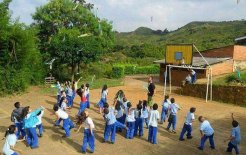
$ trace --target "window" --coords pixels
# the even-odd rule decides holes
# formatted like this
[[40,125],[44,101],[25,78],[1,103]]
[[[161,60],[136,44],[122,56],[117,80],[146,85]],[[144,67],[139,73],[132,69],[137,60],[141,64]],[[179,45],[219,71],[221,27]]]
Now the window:
[[182,60],[183,59],[183,55],[182,52],[177,52],[179,51],[175,52],[175,60]]

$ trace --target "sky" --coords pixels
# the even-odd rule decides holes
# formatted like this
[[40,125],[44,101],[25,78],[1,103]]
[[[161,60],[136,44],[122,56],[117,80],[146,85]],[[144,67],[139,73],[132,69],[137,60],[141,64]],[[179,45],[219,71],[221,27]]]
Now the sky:
[[[183,26],[193,21],[226,21],[246,19],[246,0],[239,0],[239,3],[237,5],[237,0],[87,0],[87,2],[93,3],[98,10],[97,13],[99,17],[107,19],[113,22],[114,30],[121,32],[126,32],[133,31],[137,28],[141,26],[148,27],[156,30],[158,29],[163,30],[166,28],[169,30],[174,30]],[[36,7],[46,4],[49,0],[12,0],[10,7],[11,11],[12,9],[13,18],[20,18],[20,21],[29,24],[33,22],[31,16],[35,11]]]

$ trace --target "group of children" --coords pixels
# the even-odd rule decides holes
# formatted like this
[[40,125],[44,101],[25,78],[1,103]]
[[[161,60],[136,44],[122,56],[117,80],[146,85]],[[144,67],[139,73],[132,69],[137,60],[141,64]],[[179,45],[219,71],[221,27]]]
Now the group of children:
[[[111,108],[107,102],[107,98],[108,92],[107,85],[104,85],[101,94],[101,99],[98,103],[99,109],[99,113],[102,114],[105,122],[104,137],[104,142],[108,142],[110,136],[110,141],[113,145],[116,140],[116,132],[122,132],[122,129],[126,129],[125,137],[128,139],[133,139],[135,135],[142,137],[144,133],[144,125],[145,123],[148,130],[148,143],[157,144],[157,140],[158,124],[162,124],[167,121],[168,121],[167,129],[169,132],[176,133],[177,116],[177,112],[181,109],[177,103],[176,105],[174,97],[169,100],[169,96],[165,96],[164,100],[162,104],[161,117],[158,110],[158,104],[154,104],[149,108],[146,100],[140,101],[139,102],[134,109],[131,103],[126,97],[122,90],[118,91],[114,99],[114,102]],[[70,137],[70,130],[75,127],[69,116],[68,110],[72,108],[73,104],[73,100],[76,94],[80,95],[81,101],[79,111],[76,118],[77,124],[79,126],[77,132],[84,126],[84,132],[83,143],[81,149],[82,153],[86,153],[86,150],[88,143],[92,154],[95,150],[95,137],[94,132],[95,126],[91,117],[89,117],[89,112],[85,109],[90,107],[89,100],[89,84],[83,85],[78,90],[74,84],[67,83],[65,90],[58,82],[57,87],[59,91],[57,96],[58,100],[53,109],[57,118],[55,125],[58,126],[63,121],[63,128],[65,131],[65,137]],[[12,111],[11,120],[16,124],[10,126],[5,135],[6,141],[3,148],[3,153],[6,155],[17,155],[20,150],[13,148],[17,141],[16,140],[25,138],[27,145],[33,149],[38,147],[38,136],[42,137],[43,133],[42,120],[41,118],[44,113],[44,108],[41,107],[32,112],[30,107],[21,107],[20,103],[16,101],[15,106],[17,108]],[[201,124],[200,125],[201,140],[198,149],[203,150],[206,140],[209,139],[211,149],[215,149],[214,138],[214,130],[208,121],[201,115],[198,119]],[[239,123],[235,120],[232,113],[232,130],[228,145],[227,152],[231,152],[234,148],[237,154],[239,154],[238,143],[239,145],[241,139]],[[192,124],[195,120],[195,114],[196,108],[192,106],[187,114],[182,130],[179,137],[179,141],[184,141],[184,135],[186,134],[187,139],[192,139]],[[37,127],[40,130],[38,135],[36,131]]]

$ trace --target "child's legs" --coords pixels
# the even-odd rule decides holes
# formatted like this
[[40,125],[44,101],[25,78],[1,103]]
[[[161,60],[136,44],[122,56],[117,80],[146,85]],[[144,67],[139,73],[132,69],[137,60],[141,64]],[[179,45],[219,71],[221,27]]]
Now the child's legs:
[[139,121],[139,119],[137,117],[135,123],[134,135],[136,136],[138,131]]
[[21,129],[21,123],[15,123],[15,125],[17,129],[16,135],[17,139],[20,137]]
[[81,150],[82,152],[86,152],[86,151],[88,140],[90,130],[89,129],[85,129],[84,131],[83,144]]
[[61,96],[59,95],[57,95],[57,103],[59,103]]
[[187,136],[186,134],[187,138],[193,137],[191,136],[192,134],[191,135],[192,132],[192,125],[187,125]]
[[118,121],[116,121],[115,125],[116,123],[116,128],[122,129],[125,128],[125,125]]
[[168,122],[167,130],[168,128],[169,130],[172,124],[172,122]]
[[32,138],[31,141],[31,148],[36,148],[38,145],[38,139],[36,131],[36,130],[35,126],[34,128],[30,128],[29,130]]
[[153,127],[151,126],[149,126],[148,137],[148,141],[151,142],[152,142],[152,139],[153,135],[152,137],[153,133]]
[[208,138],[205,134],[201,139],[200,146],[200,147],[203,151],[205,143]]
[[[94,142],[95,144],[94,140],[95,142],[94,132],[93,130],[93,134],[89,133],[89,139],[88,137],[89,143],[88,141],[91,152],[94,152]],[[89,130],[89,132],[90,132],[90,131]]]
[[234,147],[234,146],[230,141],[228,144],[227,152],[232,152],[232,150]]
[[131,122],[131,127],[132,125],[131,129],[130,138],[133,138],[134,136],[135,126],[135,122]]
[[70,118],[69,119],[69,128],[71,129],[75,127],[73,122],[72,122]]
[[130,126],[130,122],[127,122],[128,131],[127,129],[126,134],[126,138],[128,139],[130,136],[130,130],[131,130]]
[[42,123],[38,125],[37,124],[38,131],[39,129],[39,134],[42,135],[43,133],[43,128]]
[[173,115],[172,126],[174,131],[175,129],[176,131],[176,127],[177,119],[176,115]]
[[186,133],[187,129],[187,125],[185,124],[184,124],[180,135],[179,140],[182,140],[185,133]]
[[238,145],[233,145],[236,152],[236,155],[240,154],[239,153],[239,150]]
[[144,118],[145,123],[147,128],[148,128],[148,118]]
[[57,125],[57,126],[61,124],[59,123],[63,120],[60,118],[56,121],[55,125]]
[[165,113],[165,108],[163,106],[161,116],[161,122],[162,124],[165,120],[166,115],[165,117],[166,114]]
[[111,128],[111,125],[107,125],[105,126],[104,137],[104,141],[108,141],[109,136]]
[[143,118],[141,118],[139,124],[139,136],[143,136],[143,120],[144,122]]
[[116,128],[116,123],[115,123],[111,125],[111,142],[115,143],[113,142],[115,142]]
[[13,155],[20,155],[16,152],[12,153],[14,154],[10,154]]
[[152,131],[153,135],[152,134],[153,137],[153,144],[157,144],[157,129],[158,131],[157,127],[153,127],[153,133]]
[[210,136],[209,137],[210,146],[214,148],[215,146],[213,136],[214,138],[214,134],[213,134]]
[[22,137],[25,137],[26,135],[25,129],[23,129],[23,122],[21,122],[20,125],[20,129]]
[[126,116],[126,114],[123,114],[122,123],[125,124]]
[[27,131],[26,140],[28,146],[31,146],[32,139],[32,135],[30,131],[30,128],[27,128],[26,131]]
[[68,137],[70,136],[70,132],[69,123],[69,118],[65,119],[63,121],[63,127],[65,131],[65,136]]

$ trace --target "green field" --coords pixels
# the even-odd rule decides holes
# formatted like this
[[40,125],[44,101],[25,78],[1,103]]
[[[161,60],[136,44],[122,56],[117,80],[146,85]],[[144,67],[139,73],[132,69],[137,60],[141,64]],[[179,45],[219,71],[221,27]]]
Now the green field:
[[246,83],[246,70],[242,71],[241,72],[241,77],[240,81],[237,77],[237,73],[233,73],[222,77],[216,79],[213,83],[215,85],[245,85]]

